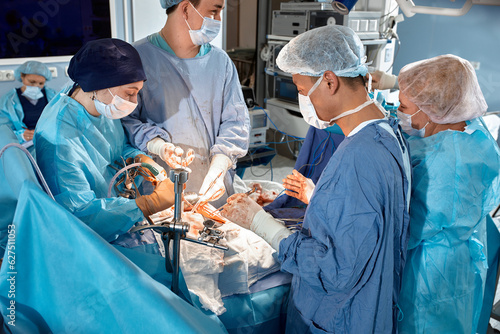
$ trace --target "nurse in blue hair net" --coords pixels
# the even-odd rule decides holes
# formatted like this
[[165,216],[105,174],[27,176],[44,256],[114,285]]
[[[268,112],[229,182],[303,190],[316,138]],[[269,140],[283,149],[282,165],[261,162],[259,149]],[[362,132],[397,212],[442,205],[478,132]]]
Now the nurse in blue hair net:
[[186,190],[200,193],[202,201],[212,201],[215,207],[225,204],[228,196],[234,193],[233,184],[234,170],[237,159],[247,154],[249,134],[249,117],[235,66],[225,51],[211,44],[221,29],[221,13],[225,5],[225,0],[160,0],[161,7],[166,9],[168,19],[160,31],[134,43],[141,57],[148,80],[138,97],[138,109],[122,120],[132,144],[141,150],[150,153],[165,169],[177,167],[169,158],[175,146],[179,146],[186,152],[193,152],[196,158],[191,167],[192,171]]
[[14,88],[0,99],[0,123],[5,123],[9,125],[16,135],[20,144],[27,143],[27,147],[32,147],[32,141],[37,123],[43,110],[50,100],[55,96],[56,92],[52,89],[46,86],[46,82],[51,80],[52,76],[50,71],[46,65],[37,61],[27,61],[16,69],[14,74],[16,79],[22,83],[21,88]]
[[169,207],[174,204],[174,193],[173,184],[168,178],[158,184],[151,194],[131,198],[119,197],[114,188],[109,198],[108,191],[109,183],[117,171],[110,167],[117,161],[123,161],[131,158],[138,162],[155,165],[151,158],[131,146],[124,132],[120,119],[131,113],[137,107],[137,94],[142,89],[146,76],[138,53],[131,45],[121,40],[108,38],[88,42],[71,59],[68,69],[68,74],[75,84],[56,96],[45,109],[39,121],[35,134],[35,144],[37,155],[37,161],[56,200],[60,204],[85,223],[107,241],[117,245],[147,253],[159,254],[158,246],[152,233],[128,233],[130,229],[151,215]]
[[410,240],[408,246],[408,259],[404,271],[400,305],[404,316],[400,324],[400,333],[476,333],[482,305],[487,271],[487,221],[489,214],[500,202],[500,152],[497,144],[488,131],[481,117],[488,109],[472,65],[466,60],[453,55],[443,55],[409,64],[402,68],[398,77],[400,91],[398,117],[404,130],[408,133],[414,176],[411,204]]
[[291,73],[298,90],[300,111],[310,125],[323,129],[336,123],[346,136],[325,168],[311,194],[302,228],[299,232],[292,233],[243,193],[231,196],[222,213],[232,221],[250,229],[270,243],[278,252],[282,270],[293,274],[286,326],[287,333],[397,333],[398,302],[402,275],[406,257],[407,235],[409,220],[408,210],[411,179],[411,167],[406,142],[395,120],[387,118],[384,109],[370,98],[365,88],[363,76],[367,73],[363,44],[352,29],[341,26],[326,26],[308,31],[292,39],[278,55],[277,64],[283,71]]

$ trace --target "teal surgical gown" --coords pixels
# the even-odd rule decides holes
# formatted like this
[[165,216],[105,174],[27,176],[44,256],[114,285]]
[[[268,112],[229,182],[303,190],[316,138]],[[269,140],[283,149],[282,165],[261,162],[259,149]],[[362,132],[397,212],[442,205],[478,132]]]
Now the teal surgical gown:
[[[174,54],[155,45],[146,38],[134,44],[140,55],[148,79],[138,97],[139,106],[132,114],[122,120],[132,144],[147,153],[147,142],[156,137],[160,137],[165,140],[181,147],[186,151],[191,148],[195,151],[196,157],[190,167],[194,172],[190,174],[186,190],[198,192],[208,171],[211,155],[224,154],[236,163],[237,158],[244,156],[248,148],[249,126],[249,115],[243,96],[236,68],[227,54],[222,50],[214,46],[205,54],[193,58],[181,59]],[[232,173],[227,173],[225,180],[226,194],[213,204],[217,207],[224,204],[227,197],[234,192],[232,184]],[[168,166],[156,156],[156,161],[168,171]]]
[[408,258],[404,273],[400,304],[404,317],[400,325],[400,333],[475,333],[482,305],[487,266],[486,218],[489,213],[500,201],[500,161],[499,148],[479,118],[467,122],[467,127],[464,132],[447,130],[425,138],[409,137],[414,177],[414,184],[411,200],[411,209],[410,240],[408,246]]
[[281,241],[279,255],[283,271],[293,274],[291,295],[287,318],[287,333],[396,333],[397,305],[406,255],[409,219],[408,207],[410,191],[411,171],[407,147],[395,120],[390,119],[391,129],[385,120],[370,123],[357,132],[346,137],[341,143],[325,168],[317,184],[306,212],[302,230]]
[[[26,129],[26,125],[23,121],[24,117],[24,112],[18,95],[15,88],[13,88],[0,99],[0,123],[4,123],[9,125],[16,135],[20,144],[24,143],[25,141],[22,135]],[[44,90],[48,101],[49,101],[56,95],[55,91],[45,86]]]
[[[112,197],[107,198],[109,183],[116,171],[109,166],[115,161],[135,156],[141,152],[131,146],[126,138],[120,121],[106,118],[102,116],[96,117],[89,114],[82,105],[64,93],[60,93],[48,104],[39,120],[35,134],[35,146],[37,154],[37,162],[53,194],[58,202],[109,242],[114,241],[121,235],[125,233],[138,222],[144,219],[143,214],[136,204],[135,200],[118,197],[113,188]],[[128,246],[132,247],[142,243],[138,235],[130,236],[135,242],[129,242]]]

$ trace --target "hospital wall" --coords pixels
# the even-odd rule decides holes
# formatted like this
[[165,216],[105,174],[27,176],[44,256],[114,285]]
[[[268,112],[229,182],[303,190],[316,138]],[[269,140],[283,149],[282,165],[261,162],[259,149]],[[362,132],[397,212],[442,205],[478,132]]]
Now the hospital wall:
[[[448,53],[457,55],[472,62],[476,69],[478,80],[489,107],[487,111],[500,111],[500,6],[480,5],[473,5],[469,12],[463,16],[454,17],[420,14],[415,15],[398,24],[398,32],[401,42],[401,48],[398,53],[395,61],[393,73],[397,74],[404,65],[416,61]],[[428,6],[437,6],[440,2],[434,1],[419,2],[415,1],[416,4]],[[456,6],[462,7],[463,1],[457,1]],[[447,1],[446,6],[451,3]]]

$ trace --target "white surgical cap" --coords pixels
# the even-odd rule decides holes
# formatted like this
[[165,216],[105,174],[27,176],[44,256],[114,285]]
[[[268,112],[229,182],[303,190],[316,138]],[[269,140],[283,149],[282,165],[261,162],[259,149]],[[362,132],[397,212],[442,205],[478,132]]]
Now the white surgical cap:
[[366,59],[362,42],[352,29],[342,26],[326,26],[310,30],[299,35],[291,40],[280,52],[276,61],[278,66],[282,71],[293,74],[298,74],[310,76],[320,76],[327,71],[333,71],[337,76],[344,77],[351,77],[364,76],[368,72],[365,63]]
[[47,66],[40,62],[36,61],[27,61],[21,65],[15,70],[14,74],[15,78],[19,81],[22,81],[21,76],[21,74],[32,74],[39,75],[45,77],[46,81],[47,81],[51,80],[52,76],[51,72],[50,71]]
[[450,124],[468,120],[484,115],[488,107],[478,83],[475,71],[470,63],[466,60],[454,55],[443,55],[409,64],[402,68],[398,77],[400,91],[412,102],[428,115],[433,122],[439,124]]

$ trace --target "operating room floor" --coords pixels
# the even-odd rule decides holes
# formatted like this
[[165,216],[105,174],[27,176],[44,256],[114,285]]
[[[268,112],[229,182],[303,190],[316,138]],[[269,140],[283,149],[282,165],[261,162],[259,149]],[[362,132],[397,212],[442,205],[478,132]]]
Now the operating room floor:
[[245,180],[261,180],[274,181],[282,184],[281,180],[291,173],[295,164],[295,160],[290,159],[286,157],[280,155],[276,155],[269,164],[265,165],[253,166],[246,169],[242,179]]

